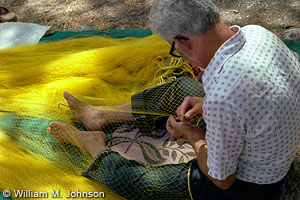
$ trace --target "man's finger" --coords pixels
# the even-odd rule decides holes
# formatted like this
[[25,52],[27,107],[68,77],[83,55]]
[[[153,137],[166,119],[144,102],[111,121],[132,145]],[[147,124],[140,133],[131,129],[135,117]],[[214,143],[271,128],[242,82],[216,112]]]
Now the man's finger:
[[183,114],[185,114],[185,110],[186,104],[185,106],[186,102],[183,102],[178,108],[176,111],[177,116],[179,117]]
[[172,118],[174,117],[170,116],[167,121],[166,126],[166,128],[169,134],[172,135],[173,135],[175,131],[172,126],[170,122],[171,118]]
[[176,113],[180,120],[183,121],[185,120],[183,116],[192,106],[191,103],[191,99],[190,97],[186,97],[182,103],[178,108],[176,111]]
[[194,107],[185,114],[185,117],[189,120],[190,120],[195,117],[197,116],[201,116],[202,112],[201,109],[203,109],[199,106],[196,106]]
[[176,123],[177,123],[175,118],[172,116],[170,116],[168,121],[169,121],[171,127],[174,128],[175,125],[176,127]]

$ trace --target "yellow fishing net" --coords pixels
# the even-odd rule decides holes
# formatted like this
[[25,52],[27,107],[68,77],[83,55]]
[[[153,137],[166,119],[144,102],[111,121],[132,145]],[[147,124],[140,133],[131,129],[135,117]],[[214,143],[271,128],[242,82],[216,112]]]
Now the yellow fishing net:
[[[123,199],[94,177],[92,173],[86,172],[86,177],[81,176],[82,170],[86,168],[93,159],[88,153],[73,145],[58,142],[49,136],[47,129],[51,121],[59,121],[76,126],[81,130],[85,129],[74,118],[69,108],[57,105],[67,103],[63,96],[63,92],[67,91],[82,101],[92,105],[105,106],[114,106],[123,104],[131,101],[131,96],[144,90],[175,80],[178,75],[187,74],[192,75],[192,69],[187,63],[180,59],[175,59],[168,56],[170,45],[154,35],[141,39],[133,38],[115,39],[103,37],[95,37],[42,43],[35,45],[24,46],[0,51],[0,173],[0,192],[8,188],[12,193],[12,197],[16,197],[13,190],[30,190],[26,197],[31,197],[36,192],[48,192],[50,199],[51,191],[59,190],[63,198],[69,191],[105,192],[105,199]],[[175,163],[186,163],[193,157],[191,149],[187,154],[191,157],[179,153],[180,148],[184,149],[185,142],[179,142],[169,139],[164,132],[160,135],[163,142],[160,152],[153,150],[151,145],[142,141],[136,145],[140,147],[144,156],[153,163],[140,164],[140,160],[136,163],[123,163],[131,167],[144,166],[150,173],[154,164],[163,165],[167,158]],[[105,132],[121,134],[126,132],[136,136],[136,130],[131,125],[123,126],[118,123],[114,126],[106,127]],[[136,109],[136,113],[150,114],[154,116],[167,116],[172,113],[165,112],[157,113],[142,109]],[[176,169],[170,169],[168,174],[151,174],[152,179],[156,176],[176,177]],[[141,193],[154,190],[152,187],[154,183],[149,182],[139,189]],[[167,95],[165,107],[173,101],[171,95],[179,95],[179,92]],[[168,194],[168,189],[164,189],[164,185],[157,184],[156,189]],[[125,180],[105,180],[106,181],[117,182],[115,188],[125,186],[119,182]],[[111,144],[117,145],[122,138],[117,135]],[[111,158],[111,164],[117,162],[119,158]],[[162,162],[154,162],[153,157],[159,158]],[[122,191],[121,195],[127,198],[132,198],[127,195]],[[176,190],[181,184],[171,186]],[[131,151],[135,153],[133,147],[128,147]],[[123,179],[122,175],[112,174]],[[140,187],[132,184],[133,189]],[[106,171],[111,169],[108,163]],[[183,164],[183,168],[187,168],[187,164]],[[150,152],[145,154],[147,147]],[[157,102],[160,102],[158,92]],[[191,87],[187,83],[186,88]],[[88,170],[93,171],[92,166]],[[182,94],[182,98],[187,94]],[[95,181],[90,181],[87,177]]]

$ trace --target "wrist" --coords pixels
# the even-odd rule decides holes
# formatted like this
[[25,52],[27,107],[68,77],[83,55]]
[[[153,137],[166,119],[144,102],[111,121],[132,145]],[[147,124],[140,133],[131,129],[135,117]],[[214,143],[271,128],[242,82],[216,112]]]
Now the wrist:
[[200,127],[196,126],[193,126],[191,130],[187,135],[186,133],[186,138],[192,146],[193,146],[200,141],[204,142],[206,144],[205,140],[205,136]]
[[199,140],[193,144],[194,152],[195,150],[196,155],[200,155],[201,150],[202,152],[206,152],[207,150],[207,145],[205,140]]

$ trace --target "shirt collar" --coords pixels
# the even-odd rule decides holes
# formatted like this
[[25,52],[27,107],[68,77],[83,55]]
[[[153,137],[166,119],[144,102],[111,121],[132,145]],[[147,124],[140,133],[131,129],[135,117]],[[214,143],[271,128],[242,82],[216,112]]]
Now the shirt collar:
[[242,48],[246,41],[245,35],[239,26],[233,26],[229,28],[235,32],[236,32],[236,34],[226,41],[217,51],[211,60],[204,72],[202,78],[204,89],[206,91],[210,89],[213,82],[214,82],[215,76],[222,68],[222,67],[227,60],[229,58],[235,54]]

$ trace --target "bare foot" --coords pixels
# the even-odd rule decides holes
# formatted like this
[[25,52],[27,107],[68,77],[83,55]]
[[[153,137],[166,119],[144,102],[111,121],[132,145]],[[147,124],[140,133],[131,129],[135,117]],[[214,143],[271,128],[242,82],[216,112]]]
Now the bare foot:
[[71,110],[74,115],[82,125],[84,125],[87,130],[93,131],[100,130],[110,123],[109,117],[110,119],[109,112],[107,111],[101,110],[101,108],[104,109],[104,107],[99,107],[90,105],[81,101],[80,101],[67,92],[65,90],[64,95],[64,97],[67,101],[69,105]]
[[8,9],[4,7],[0,7],[0,23],[3,22],[15,22],[17,21],[17,17],[15,13],[9,11]]
[[105,133],[100,131],[81,131],[70,125],[65,123],[57,122],[56,121],[50,123],[48,130],[51,137],[60,142],[69,143],[67,144],[72,144],[86,151],[93,157],[94,157],[101,151],[107,148],[105,145],[107,138]]

